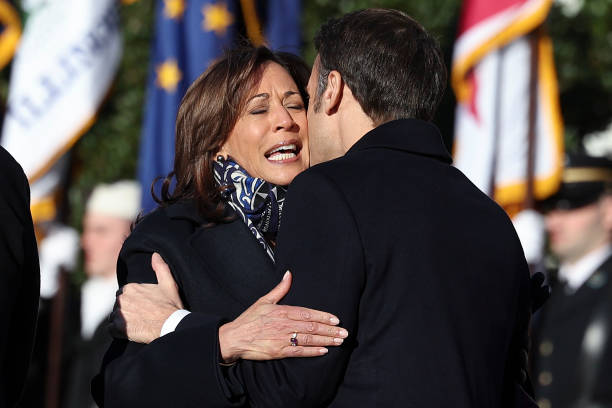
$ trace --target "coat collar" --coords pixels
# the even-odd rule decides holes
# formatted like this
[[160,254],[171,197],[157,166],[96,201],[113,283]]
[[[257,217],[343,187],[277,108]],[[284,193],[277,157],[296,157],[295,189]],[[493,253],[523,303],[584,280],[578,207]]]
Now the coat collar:
[[194,201],[190,200],[191,201],[180,201],[169,206],[165,210],[166,214],[172,219],[183,219],[188,220],[198,225],[202,225],[207,223],[206,219],[202,216],[200,214]]
[[373,148],[384,148],[407,151],[408,152],[432,157],[450,164],[452,159],[443,142],[442,137],[438,129],[434,124],[420,120],[414,119],[400,119],[385,123],[379,126],[367,133],[348,150],[347,155],[360,151]]
[[[200,214],[195,200],[183,200],[185,201],[180,201],[169,206],[164,209],[168,217],[172,219],[182,219],[190,221],[197,225],[205,225],[210,222]],[[230,218],[236,215],[234,211],[229,206],[225,206],[224,216]]]

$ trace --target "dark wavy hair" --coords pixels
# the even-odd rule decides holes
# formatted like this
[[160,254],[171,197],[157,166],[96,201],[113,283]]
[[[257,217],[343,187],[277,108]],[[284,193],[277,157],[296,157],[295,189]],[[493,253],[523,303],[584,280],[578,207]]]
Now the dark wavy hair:
[[[261,81],[263,71],[267,63],[274,62],[284,67],[294,80],[306,105],[307,102],[306,87],[311,70],[300,57],[288,53],[274,52],[263,46],[242,46],[227,51],[191,84],[182,100],[177,114],[174,168],[163,180],[160,198],[155,195],[153,188],[157,180],[152,183],[151,191],[154,199],[160,206],[164,207],[181,200],[195,200],[200,213],[208,222],[215,223],[224,222],[225,204],[222,198],[222,188],[216,185],[213,174],[213,164],[215,154],[219,152],[243,111],[249,94]],[[171,192],[171,184],[173,177],[176,181],[176,185]]]

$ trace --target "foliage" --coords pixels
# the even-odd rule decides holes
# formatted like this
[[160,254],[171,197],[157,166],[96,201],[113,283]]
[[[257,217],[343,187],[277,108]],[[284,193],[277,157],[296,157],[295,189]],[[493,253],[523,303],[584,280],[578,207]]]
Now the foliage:
[[581,139],[585,134],[605,128],[612,120],[612,39],[612,0],[599,0],[575,1],[571,3],[583,4],[578,13],[573,15],[556,2],[550,13],[547,26],[553,40],[555,60],[559,79],[562,112],[566,129],[566,141],[569,149],[577,149]]

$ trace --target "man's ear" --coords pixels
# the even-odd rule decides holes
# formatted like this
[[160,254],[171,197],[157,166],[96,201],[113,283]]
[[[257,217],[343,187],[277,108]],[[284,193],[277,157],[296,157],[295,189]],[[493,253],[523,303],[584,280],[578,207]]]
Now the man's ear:
[[330,115],[336,112],[343,98],[344,84],[341,74],[337,71],[333,70],[328,75],[327,87],[324,94],[324,107],[326,115]]

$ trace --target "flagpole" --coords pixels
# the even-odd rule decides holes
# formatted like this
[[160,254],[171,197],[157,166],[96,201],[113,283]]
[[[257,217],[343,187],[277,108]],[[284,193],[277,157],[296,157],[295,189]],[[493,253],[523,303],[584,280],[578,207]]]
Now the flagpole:
[[529,99],[528,122],[528,128],[527,137],[528,147],[527,156],[526,193],[523,205],[523,209],[533,209],[535,205],[534,187],[535,169],[536,139],[537,100],[538,86],[538,79],[539,57],[538,49],[539,39],[541,32],[541,25],[528,34],[531,55],[530,62]]
[[504,72],[503,65],[504,56],[507,48],[504,46],[497,51],[498,55],[497,68],[496,86],[493,125],[493,136],[491,162],[491,167],[489,183],[488,194],[491,199],[495,200],[496,171],[497,167],[498,155],[500,136],[500,131],[502,95],[502,80]]

